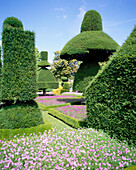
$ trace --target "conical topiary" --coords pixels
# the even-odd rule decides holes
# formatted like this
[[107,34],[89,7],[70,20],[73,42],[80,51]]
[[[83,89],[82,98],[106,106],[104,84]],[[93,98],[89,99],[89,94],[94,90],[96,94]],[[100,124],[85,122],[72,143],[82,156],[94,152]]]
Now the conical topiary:
[[[90,71],[94,69],[96,75],[100,67],[99,67],[98,61],[99,62],[106,61],[111,54],[116,51],[116,50],[119,46],[112,38],[102,31],[102,22],[100,14],[97,11],[91,10],[85,14],[81,27],[81,33],[76,36],[69,41],[64,47],[61,52],[60,57],[60,58],[69,60],[73,59],[77,59],[79,61],[83,61],[83,63],[79,69],[79,72],[76,73],[73,85],[73,90],[75,91],[84,92],[87,86],[94,76],[94,71],[92,72]],[[85,72],[84,68],[85,69],[87,70]],[[93,66],[92,67],[92,68],[89,67]],[[83,73],[83,74],[80,73],[84,72]]]
[[55,79],[53,75],[48,68],[45,68],[51,65],[49,63],[47,60],[48,60],[48,53],[47,51],[43,51],[40,53],[41,57],[41,61],[38,62],[38,66],[40,67],[37,73],[37,87],[39,90],[43,90],[43,95],[46,95],[46,89],[48,88],[53,89],[58,88],[58,83]]

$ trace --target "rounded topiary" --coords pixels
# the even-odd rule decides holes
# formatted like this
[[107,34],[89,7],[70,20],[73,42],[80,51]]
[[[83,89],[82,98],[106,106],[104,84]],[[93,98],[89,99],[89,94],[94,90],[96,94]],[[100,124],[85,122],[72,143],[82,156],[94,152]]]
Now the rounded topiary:
[[[84,17],[81,28],[81,33],[76,36],[73,38],[65,45],[60,54],[60,58],[63,59],[69,60],[73,59],[77,59],[79,61],[83,61],[84,64],[81,65],[79,72],[78,71],[74,80],[74,90],[78,90],[78,88],[81,92],[85,91],[85,86],[86,88],[89,83],[89,79],[92,80],[92,74],[94,77],[94,65],[92,64],[96,64],[95,70],[95,74],[97,74],[98,68],[98,62],[100,62],[107,61],[109,56],[113,54],[113,52],[115,52],[119,46],[112,38],[102,31],[102,20],[100,15],[97,11],[93,10],[89,10],[91,11],[87,11]],[[91,68],[92,65],[92,69],[87,66],[86,67],[86,74],[83,74],[85,73],[81,71],[84,70],[82,66],[88,65],[89,62]]]
[[86,31],[102,31],[102,21],[101,16],[97,11],[93,10],[88,10],[90,11],[87,11],[84,17],[81,27],[81,32]]
[[44,123],[43,120],[42,115],[40,111],[36,102],[34,101],[28,101],[25,103],[17,103],[10,106],[2,107],[0,111],[0,129],[9,129],[26,128],[33,127]]
[[69,83],[68,82],[64,82],[63,87],[63,89],[69,90]]
[[14,17],[7,17],[9,18],[5,19],[3,23],[3,27],[6,26],[11,26],[17,28],[22,28],[23,30],[23,25],[21,21]]

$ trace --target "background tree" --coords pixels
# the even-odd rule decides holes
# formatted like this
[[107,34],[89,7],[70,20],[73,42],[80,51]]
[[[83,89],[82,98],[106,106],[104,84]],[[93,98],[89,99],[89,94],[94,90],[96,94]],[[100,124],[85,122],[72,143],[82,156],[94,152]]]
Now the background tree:
[[51,71],[55,77],[55,78],[60,79],[62,77],[66,77],[72,79],[73,79],[73,78],[75,75],[78,69],[81,62],[80,62],[75,59],[68,61],[64,59],[60,59],[60,51],[56,51],[55,53],[54,51],[55,56],[53,60],[53,63],[51,67]]

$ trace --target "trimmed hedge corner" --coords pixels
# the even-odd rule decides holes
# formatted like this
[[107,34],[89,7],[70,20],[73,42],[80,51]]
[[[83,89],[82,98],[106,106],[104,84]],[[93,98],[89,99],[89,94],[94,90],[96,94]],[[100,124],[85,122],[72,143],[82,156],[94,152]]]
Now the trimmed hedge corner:
[[84,126],[85,125],[85,121],[80,121],[74,118],[68,117],[70,116],[65,115],[62,113],[61,113],[58,111],[52,108],[51,107],[48,111],[49,114],[53,115],[53,116],[58,118],[59,119],[63,121],[69,125],[75,128],[80,128]]

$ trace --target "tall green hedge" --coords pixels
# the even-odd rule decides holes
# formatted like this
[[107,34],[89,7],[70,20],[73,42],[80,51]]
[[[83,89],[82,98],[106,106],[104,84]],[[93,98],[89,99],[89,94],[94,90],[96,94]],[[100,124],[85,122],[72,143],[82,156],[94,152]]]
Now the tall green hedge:
[[115,136],[121,140],[126,140],[130,143],[136,144],[135,136],[136,132],[136,26],[133,31],[130,35],[126,41],[122,46],[119,51],[117,51],[109,61],[108,64],[103,67],[102,71],[98,73],[95,77],[91,82],[87,88],[86,94],[87,114],[87,121],[88,127],[92,127],[98,129],[104,129],[104,131],[109,133],[111,136]]
[[90,11],[87,11],[84,17],[81,27],[81,32],[86,31],[102,31],[102,21],[101,16],[97,11],[93,10],[88,10]]
[[[3,56],[3,70],[2,75],[3,79],[2,84],[2,100],[5,101],[17,100],[22,101],[33,100],[36,96],[36,67],[35,48],[35,44],[34,33],[29,31],[23,31],[22,27],[17,25],[14,27],[11,25],[5,24],[5,19],[3,26],[2,38]],[[22,24],[17,24],[20,25]]]
[[73,86],[73,90],[75,91],[82,92],[84,93],[86,88],[89,84],[89,83],[97,73],[100,68],[99,64],[97,63],[88,63],[85,62],[81,63],[81,64],[75,76]]

